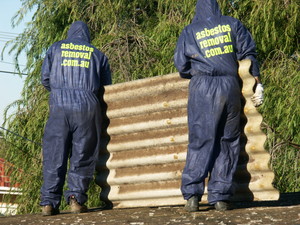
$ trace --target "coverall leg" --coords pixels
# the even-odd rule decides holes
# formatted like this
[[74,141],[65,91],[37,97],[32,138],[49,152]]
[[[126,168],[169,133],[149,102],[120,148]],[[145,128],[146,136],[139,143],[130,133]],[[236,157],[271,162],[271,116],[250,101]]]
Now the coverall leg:
[[80,204],[84,204],[87,200],[87,191],[90,183],[93,178],[95,167],[95,163],[98,155],[100,131],[101,127],[101,115],[100,106],[95,98],[85,94],[84,98],[91,100],[87,103],[82,105],[78,104],[74,107],[51,106],[49,118],[46,125],[43,142],[43,170],[44,182],[41,191],[41,205],[52,205],[55,209],[60,206],[64,183],[67,170],[68,160],[70,157],[70,167],[68,171],[68,189],[65,193],[65,199],[69,204],[69,198],[72,194]]
[[[224,173],[228,174],[235,168],[226,164],[236,164],[239,156],[231,152],[239,152],[239,145],[236,147],[237,138],[239,134],[240,92],[238,83],[235,77],[227,76],[206,76],[198,75],[191,78],[189,90],[188,115],[189,135],[189,142],[186,163],[182,177],[182,184],[181,189],[184,199],[188,199],[195,195],[199,197],[199,201],[204,193],[205,179],[212,170],[214,170],[212,179],[209,183],[209,188],[213,191],[219,186],[223,187],[223,184],[231,183],[232,178],[226,177],[222,177],[219,183],[214,181],[218,181],[219,177],[218,170],[212,169],[215,167],[223,170],[227,166],[229,170]],[[228,157],[223,156],[225,151],[230,152]],[[214,198],[208,201],[215,201],[222,200]],[[222,188],[222,194],[227,194],[227,190],[224,192]],[[237,114],[239,116],[228,116]],[[233,104],[228,104],[231,100]],[[220,188],[216,190],[218,192]]]
[[41,190],[41,206],[50,205],[57,209],[60,205],[67,168],[67,164],[69,155],[69,151],[71,147],[70,142],[69,124],[64,111],[61,107],[55,106],[51,106],[50,111],[49,118],[46,125],[43,140],[43,184]]
[[235,88],[228,92],[228,99],[226,103],[218,129],[217,146],[218,151],[214,158],[214,164],[210,173],[210,177],[208,183],[208,201],[210,204],[214,204],[218,201],[225,201],[229,200],[233,193],[235,188],[233,182],[233,176],[235,172],[239,156],[240,150],[240,116],[241,104],[240,93],[239,89]]
[[82,112],[72,113],[71,119],[72,123],[72,150],[70,158],[70,167],[68,171],[68,176],[67,180],[68,184],[68,189],[65,193],[65,199],[69,204],[69,197],[73,195],[80,204],[84,204],[87,200],[87,194],[88,188],[91,181],[92,181],[95,169],[95,163],[98,156],[101,124],[100,118],[101,118],[100,106],[95,104],[96,109],[86,110],[88,111]]

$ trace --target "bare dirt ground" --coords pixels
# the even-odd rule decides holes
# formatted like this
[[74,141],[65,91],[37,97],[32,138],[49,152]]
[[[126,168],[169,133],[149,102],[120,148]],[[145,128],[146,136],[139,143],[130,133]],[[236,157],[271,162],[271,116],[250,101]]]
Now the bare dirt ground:
[[278,201],[242,203],[236,203],[233,210],[223,212],[219,212],[207,205],[201,205],[199,212],[189,213],[184,211],[183,206],[169,207],[138,208],[105,210],[98,208],[90,209],[89,213],[77,214],[72,214],[67,211],[63,212],[59,215],[44,217],[38,214],[34,214],[0,217],[0,225],[18,224],[22,225],[31,224],[38,225],[42,224],[69,225],[91,225],[95,224],[116,225],[128,224],[133,225],[152,225],[173,224],[186,225],[190,224],[205,225],[254,225],[261,224],[280,225],[284,224],[293,225],[300,225],[300,193],[290,193],[288,194],[283,194]]

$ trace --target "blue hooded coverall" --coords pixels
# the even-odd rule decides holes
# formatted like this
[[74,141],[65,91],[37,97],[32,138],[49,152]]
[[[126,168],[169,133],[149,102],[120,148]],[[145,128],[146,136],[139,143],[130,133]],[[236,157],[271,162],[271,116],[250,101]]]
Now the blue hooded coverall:
[[45,128],[43,140],[43,184],[41,190],[41,206],[51,205],[55,208],[59,207],[61,200],[65,178],[67,170],[68,158],[70,159],[70,166],[68,172],[68,189],[65,193],[66,200],[69,204],[69,197],[74,195],[79,204],[84,204],[87,200],[87,192],[89,184],[93,178],[95,163],[98,155],[99,147],[101,124],[101,108],[98,95],[101,87],[111,84],[111,76],[110,69],[107,57],[100,51],[90,44],[90,34],[87,26],[84,22],[76,21],[71,26],[68,32],[68,38],[64,40],[54,43],[47,52],[42,67],[42,83],[46,89],[50,92],[49,104],[50,108],[49,118]]
[[252,62],[251,72],[252,76],[259,76],[259,69],[256,57],[256,49],[255,44],[250,34],[240,21],[234,18],[221,15],[217,0],[198,0],[196,7],[196,14],[191,24],[185,27],[178,40],[174,58],[174,63],[182,78],[190,79],[189,89],[188,112],[189,142],[186,163],[182,176],[182,184],[181,189],[184,199],[187,200],[193,196],[198,196],[200,201],[204,192],[205,178],[210,174],[208,185],[208,203],[213,204],[219,201],[228,201],[234,192],[233,181],[233,175],[236,169],[240,148],[240,121],[241,99],[240,86],[238,80],[238,60],[249,58]]

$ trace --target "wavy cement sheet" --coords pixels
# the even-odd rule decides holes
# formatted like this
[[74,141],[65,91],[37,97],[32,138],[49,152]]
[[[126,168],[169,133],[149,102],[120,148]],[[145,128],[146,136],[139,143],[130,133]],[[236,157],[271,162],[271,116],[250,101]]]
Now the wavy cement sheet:
[[[104,122],[103,132],[99,160],[97,167],[96,183],[102,186],[101,199],[111,201],[115,208],[121,208],[151,206],[176,205],[185,204],[180,191],[181,174],[184,166],[188,141],[187,114],[186,110],[188,94],[188,81],[179,77],[178,73],[166,75],[108,86],[107,85],[104,97],[107,108],[106,114],[108,118]],[[261,116],[252,104],[250,98],[253,93],[254,78],[248,74],[250,62],[244,61],[239,68],[244,84],[242,92],[245,98],[245,105],[242,124],[244,132],[241,145],[242,149],[235,178],[237,185],[237,192],[233,197],[233,201],[274,200],[278,199],[279,195],[272,185],[274,174],[268,167],[269,155],[263,147],[266,137],[260,130]],[[206,191],[202,201],[207,202]]]

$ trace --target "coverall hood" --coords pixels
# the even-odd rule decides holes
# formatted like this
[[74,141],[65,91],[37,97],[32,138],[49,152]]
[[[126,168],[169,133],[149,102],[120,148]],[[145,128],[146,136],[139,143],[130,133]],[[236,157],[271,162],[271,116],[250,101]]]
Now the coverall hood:
[[68,32],[68,39],[73,39],[75,38],[83,40],[88,42],[89,44],[90,42],[90,33],[87,24],[81,21],[75,21],[70,27],[69,31]]
[[195,15],[192,22],[199,22],[204,20],[208,20],[212,17],[219,17],[222,15],[218,4],[216,0],[198,0],[197,4],[196,5]]

